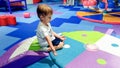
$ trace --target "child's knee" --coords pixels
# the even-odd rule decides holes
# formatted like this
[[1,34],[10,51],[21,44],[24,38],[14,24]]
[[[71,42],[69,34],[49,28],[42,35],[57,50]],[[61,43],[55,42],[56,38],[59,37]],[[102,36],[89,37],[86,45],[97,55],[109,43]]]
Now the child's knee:
[[62,48],[64,44],[64,42],[59,42],[61,43],[57,46],[60,48]]

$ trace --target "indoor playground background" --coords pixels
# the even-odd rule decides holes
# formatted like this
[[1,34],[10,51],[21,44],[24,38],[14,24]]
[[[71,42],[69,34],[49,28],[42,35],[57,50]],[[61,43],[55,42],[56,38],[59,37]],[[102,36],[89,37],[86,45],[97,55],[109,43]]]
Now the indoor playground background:
[[[34,4],[28,4],[27,6],[28,10],[21,10],[23,9],[13,11],[12,13],[16,18],[16,20],[17,24],[13,26],[10,25],[6,26],[0,26],[0,68],[120,68],[120,12],[120,8],[118,7],[107,13],[99,13],[93,10],[87,9],[89,8],[84,8],[83,5],[75,3],[74,6],[70,6],[64,5],[62,1],[47,2],[45,1],[46,2],[42,2]],[[63,49],[57,51],[58,55],[59,56],[53,56],[53,54],[52,53],[35,51],[34,49],[39,49],[38,45],[36,45],[37,41],[36,38],[36,29],[39,22],[39,20],[36,14],[36,9],[38,4],[44,4],[42,3],[48,4],[54,11],[52,18],[51,23],[53,29],[56,33],[64,35],[66,37],[65,44],[63,48]],[[4,9],[0,9],[0,15],[8,15],[9,13],[8,11],[4,11]],[[25,12],[30,13],[30,18],[25,18],[24,15]],[[31,44],[34,40],[35,44],[35,45],[33,45],[33,50],[30,50]],[[115,21],[118,24],[114,24]]]

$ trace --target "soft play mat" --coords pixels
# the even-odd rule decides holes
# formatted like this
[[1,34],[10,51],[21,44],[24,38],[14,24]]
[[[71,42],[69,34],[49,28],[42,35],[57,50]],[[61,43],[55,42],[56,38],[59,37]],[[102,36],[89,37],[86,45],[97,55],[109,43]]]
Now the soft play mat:
[[[42,59],[40,60],[45,59],[42,57],[50,57],[52,62],[59,68],[120,68],[120,49],[120,39],[117,38],[110,35],[101,33],[102,32],[92,31],[75,31],[73,32],[63,32],[62,35],[64,35],[66,38],[63,48],[59,50],[57,50],[58,55],[56,56],[54,56],[52,52],[47,52],[49,53],[43,52],[39,52],[40,48],[41,48],[36,37],[36,36],[29,38],[21,42],[6,52],[0,59],[5,59],[4,61],[0,62],[1,67],[9,67],[16,64],[17,65],[21,67],[24,67],[31,64],[35,63],[39,60]],[[26,62],[24,64],[20,65],[20,61],[22,62]],[[48,62],[46,61],[45,61],[43,62]]]

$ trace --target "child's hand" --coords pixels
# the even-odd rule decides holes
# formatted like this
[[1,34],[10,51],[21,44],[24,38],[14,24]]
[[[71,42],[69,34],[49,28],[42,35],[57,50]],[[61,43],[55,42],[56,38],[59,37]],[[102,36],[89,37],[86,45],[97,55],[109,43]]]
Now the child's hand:
[[53,51],[54,56],[57,56],[57,52],[55,51]]
[[65,37],[64,36],[60,36],[60,39],[64,41],[65,39]]

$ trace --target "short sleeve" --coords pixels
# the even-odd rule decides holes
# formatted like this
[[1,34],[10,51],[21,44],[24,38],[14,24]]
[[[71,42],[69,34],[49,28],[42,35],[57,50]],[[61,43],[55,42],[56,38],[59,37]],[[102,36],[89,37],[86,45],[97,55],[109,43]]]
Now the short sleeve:
[[40,29],[39,30],[38,28],[36,33],[39,38],[44,38],[45,37],[43,33]]
[[49,35],[49,30],[48,30],[44,28],[42,28],[42,33],[44,36],[44,37]]
[[50,37],[51,35],[51,28],[49,26],[47,27],[42,24],[40,24],[40,25],[37,29],[37,36],[42,37],[40,38],[44,38],[49,35]]

